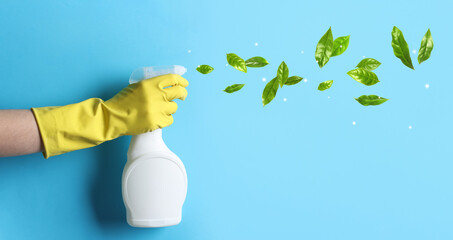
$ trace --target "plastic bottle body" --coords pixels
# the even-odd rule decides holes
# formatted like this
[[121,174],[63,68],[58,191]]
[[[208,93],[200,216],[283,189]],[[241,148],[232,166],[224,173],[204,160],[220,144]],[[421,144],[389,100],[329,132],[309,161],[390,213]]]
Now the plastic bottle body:
[[[132,137],[127,156],[128,159],[123,172],[122,185],[123,200],[126,208],[127,216],[127,221],[131,226],[138,227],[164,227],[178,224],[181,220],[182,212],[182,208],[187,192],[187,175],[183,164],[179,157],[168,149],[162,138],[162,128],[157,130]],[[171,66],[169,67],[147,67],[136,70],[131,76],[130,83],[133,83],[148,78],[170,73],[183,74],[186,68],[179,66]],[[160,74],[157,75],[153,70]]]
[[161,135],[162,129],[132,137],[128,153],[128,160],[123,172],[123,181],[122,185],[123,193],[123,200],[125,204],[127,213],[127,220],[130,225],[136,227],[161,227],[175,225],[181,221],[182,211],[182,207],[186,196],[187,188],[187,175],[182,161],[173,153],[169,150],[163,141]]

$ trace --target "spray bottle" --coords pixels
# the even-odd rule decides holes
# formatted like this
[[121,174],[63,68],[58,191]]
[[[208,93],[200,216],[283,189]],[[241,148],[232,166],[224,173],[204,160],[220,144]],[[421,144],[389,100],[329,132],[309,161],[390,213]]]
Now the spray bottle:
[[[127,156],[127,162],[123,171],[122,184],[122,190],[123,200],[126,208],[128,224],[134,227],[162,227],[174,225],[180,223],[182,214],[182,206],[186,197],[187,187],[187,178],[185,169],[183,164],[179,157],[169,150],[162,138],[162,129],[158,129],[151,132],[138,135],[132,137]],[[146,79],[170,73],[182,75],[187,71],[184,67],[175,65],[176,66],[150,67],[145,67],[137,69],[130,76],[129,83],[134,83]]]

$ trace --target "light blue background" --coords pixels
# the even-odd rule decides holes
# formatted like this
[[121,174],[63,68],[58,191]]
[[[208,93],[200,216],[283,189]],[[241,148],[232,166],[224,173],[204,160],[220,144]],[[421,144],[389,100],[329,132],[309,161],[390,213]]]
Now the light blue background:
[[[453,166],[451,90],[453,86],[451,75],[452,36],[450,23],[452,4],[448,1],[229,1],[33,1],[1,0],[0,5],[0,109],[9,109],[71,104],[92,97],[109,98],[126,85],[130,73],[139,66],[180,64],[190,69],[185,76],[190,82],[188,99],[180,103],[174,125],[163,130],[166,143],[184,162],[188,173],[189,187],[181,225],[159,229],[138,229],[127,226],[121,194],[121,177],[130,137],[123,137],[94,148],[72,152],[45,160],[41,154],[0,159],[0,239],[290,239],[453,239]],[[280,89],[274,102],[263,108],[261,104],[262,78],[272,79],[282,59],[288,64],[291,74],[306,77],[308,82]],[[321,71],[314,60],[315,45],[330,25],[335,37],[351,34],[350,46],[343,55],[333,58]],[[359,84],[346,75],[364,56],[376,58],[383,63],[376,71],[381,82],[371,87]],[[410,48],[415,71],[406,67],[393,55],[390,32],[395,24],[403,31]],[[234,52],[245,58],[260,55],[269,60],[270,65],[261,69],[251,69],[245,74],[225,65],[227,52]],[[432,30],[435,46],[431,58],[420,66],[411,50],[417,50],[428,27]],[[362,107],[353,98],[363,94],[377,94],[391,99],[380,107]],[[232,83],[247,83],[240,92],[229,95],[220,91]],[[210,64],[216,70],[207,76],[194,71],[199,64]],[[334,86],[323,93],[316,90],[319,82],[334,79]]]

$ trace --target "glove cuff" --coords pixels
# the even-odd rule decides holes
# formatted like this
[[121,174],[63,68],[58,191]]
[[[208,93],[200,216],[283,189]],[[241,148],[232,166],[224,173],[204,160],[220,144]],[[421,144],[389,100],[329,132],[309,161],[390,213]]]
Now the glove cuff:
[[82,102],[59,107],[53,107],[31,108],[35,116],[44,146],[43,156],[46,159],[53,156],[80,149],[88,148],[98,145],[115,137],[106,135],[112,135],[112,131],[106,131],[108,128],[109,118],[108,109],[105,105],[103,100],[98,98],[92,98]]

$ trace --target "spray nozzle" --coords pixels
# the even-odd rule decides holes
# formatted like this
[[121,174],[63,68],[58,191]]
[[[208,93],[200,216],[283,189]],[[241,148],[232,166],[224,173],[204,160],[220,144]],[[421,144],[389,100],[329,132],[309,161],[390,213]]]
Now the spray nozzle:
[[179,65],[174,65],[170,66],[160,66],[144,67],[136,69],[131,75],[129,81],[130,84],[138,82],[142,80],[151,78],[167,74],[176,74],[183,75],[188,70],[184,67]]

